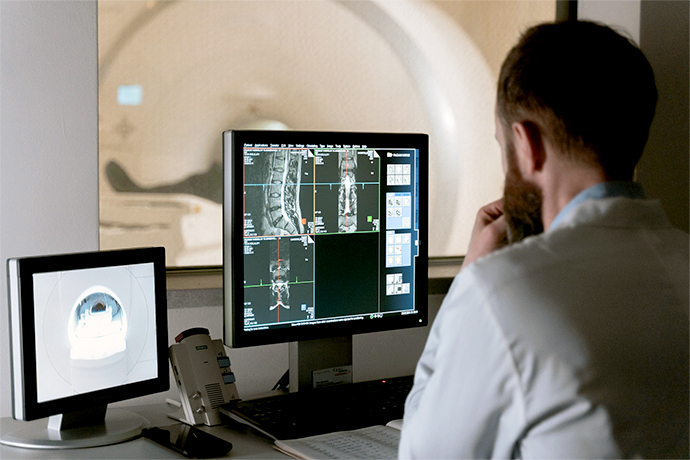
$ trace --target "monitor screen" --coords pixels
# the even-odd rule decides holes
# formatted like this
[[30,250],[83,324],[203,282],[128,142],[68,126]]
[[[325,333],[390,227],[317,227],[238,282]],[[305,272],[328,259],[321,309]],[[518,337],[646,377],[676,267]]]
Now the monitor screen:
[[225,340],[228,345],[236,347],[315,339],[427,325],[427,266],[428,136],[423,134],[277,131],[229,131],[224,134],[224,199]]
[[169,386],[167,355],[167,322],[165,280],[165,257],[163,248],[145,248],[132,250],[110,251],[12,259],[8,260],[12,357],[13,414],[16,419],[27,421],[95,406],[105,406],[109,403],[166,390]]

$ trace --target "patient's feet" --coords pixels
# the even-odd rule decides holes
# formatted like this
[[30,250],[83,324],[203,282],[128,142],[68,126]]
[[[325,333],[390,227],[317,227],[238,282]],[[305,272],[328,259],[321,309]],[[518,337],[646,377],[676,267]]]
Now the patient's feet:
[[132,181],[127,173],[123,168],[113,161],[110,161],[105,168],[105,173],[109,183],[114,190],[120,192],[143,192],[147,190],[140,187]]

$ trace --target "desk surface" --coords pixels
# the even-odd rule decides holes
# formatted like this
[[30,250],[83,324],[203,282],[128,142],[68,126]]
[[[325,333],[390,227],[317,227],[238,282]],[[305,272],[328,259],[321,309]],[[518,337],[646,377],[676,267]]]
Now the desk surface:
[[[185,457],[148,439],[140,438],[134,440],[114,445],[93,448],[53,450],[16,448],[0,444],[0,459],[63,459],[67,460],[88,459],[176,459]],[[273,441],[247,427],[234,424],[230,426],[207,427],[201,424],[199,428],[232,443],[233,448],[226,458],[247,459],[286,459],[291,458],[273,449]],[[172,412],[177,408],[164,404],[146,406],[122,408],[141,415],[148,419],[152,426],[170,425],[177,422],[165,416],[168,412]],[[1,418],[0,423],[0,433],[7,433],[20,426],[23,422],[16,421],[10,418]]]

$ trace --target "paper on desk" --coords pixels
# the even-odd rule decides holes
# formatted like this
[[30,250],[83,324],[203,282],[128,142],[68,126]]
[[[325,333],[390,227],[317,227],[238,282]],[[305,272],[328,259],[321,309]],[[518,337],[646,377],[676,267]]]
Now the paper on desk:
[[392,459],[397,458],[398,446],[400,438],[400,429],[380,425],[356,430],[331,433],[292,440],[275,441],[275,448],[280,451],[297,459],[304,460],[343,459]]
[[397,420],[393,420],[385,425],[398,430],[402,430],[403,420],[401,419],[395,419]]

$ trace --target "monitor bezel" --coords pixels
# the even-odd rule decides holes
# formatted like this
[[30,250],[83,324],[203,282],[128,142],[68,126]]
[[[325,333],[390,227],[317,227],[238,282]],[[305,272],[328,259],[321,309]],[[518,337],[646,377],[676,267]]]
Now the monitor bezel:
[[428,203],[429,196],[428,185],[428,149],[429,139],[427,134],[417,133],[392,133],[317,131],[270,131],[250,130],[223,132],[224,190],[223,224],[224,307],[224,341],[227,346],[236,348],[346,336],[358,334],[428,326],[428,206],[420,206],[419,219],[420,243],[419,254],[415,259],[415,306],[418,313],[377,319],[340,322],[269,330],[243,331],[243,298],[242,293],[243,275],[238,264],[243,263],[243,234],[237,235],[238,220],[244,220],[242,199],[244,191],[240,174],[242,170],[243,156],[232,153],[237,145],[241,149],[244,142],[275,144],[343,144],[387,147],[414,148],[419,150],[419,168],[420,178],[419,203]]
[[[10,264],[16,264],[18,293],[14,294],[11,286],[8,290],[10,297],[15,294],[15,302],[10,298],[10,328],[13,417],[18,420],[30,421],[54,415],[72,412],[165,391],[170,388],[168,365],[168,336],[165,257],[165,248],[157,247],[40,256],[8,259],[8,285],[12,284],[10,277]],[[154,271],[155,313],[156,317],[157,377],[146,380],[42,402],[37,400],[36,340],[34,307],[33,274],[138,264],[153,263]],[[20,350],[13,349],[18,343]]]

